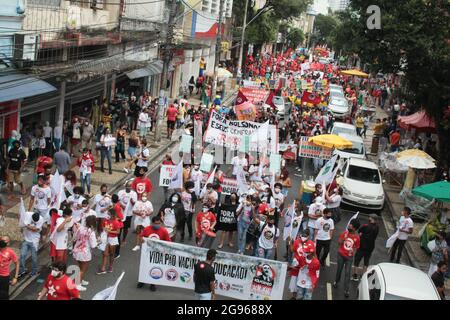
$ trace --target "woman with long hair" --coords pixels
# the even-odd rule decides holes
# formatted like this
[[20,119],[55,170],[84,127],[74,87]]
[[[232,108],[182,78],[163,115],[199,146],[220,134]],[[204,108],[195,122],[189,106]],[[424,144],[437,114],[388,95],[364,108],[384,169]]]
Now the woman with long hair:
[[115,157],[116,163],[120,162],[120,157],[121,155],[124,162],[126,160],[125,153],[125,146],[126,130],[126,126],[122,126],[117,132],[116,137]]
[[75,172],[71,170],[68,170],[63,174],[64,178],[64,190],[67,198],[75,193],[72,191],[77,184],[77,180]]
[[104,172],[104,162],[105,158],[107,158],[109,169],[109,174],[112,174],[112,154],[111,156],[112,145],[110,144],[112,140],[111,130],[107,127],[108,128],[105,128],[102,135],[100,139],[101,149],[100,147],[101,153],[101,171]]
[[[107,233],[106,244],[103,254],[102,259],[102,263],[101,267],[97,273],[99,275],[104,274],[107,272],[111,273],[113,270],[113,265],[115,257],[116,248],[119,244],[118,237],[120,233],[120,229],[123,228],[123,223],[114,209],[110,209],[108,212],[110,217],[109,219],[103,222],[103,231]],[[108,263],[109,264],[108,271],[105,270]]]
[[218,214],[217,222],[217,229],[222,231],[220,239],[220,243],[218,246],[219,249],[223,248],[226,233],[228,235],[229,247],[234,247],[233,240],[233,234],[237,229],[237,217],[236,213],[239,205],[238,200],[239,198],[237,194],[233,192],[229,197],[227,196],[224,203],[220,206]]
[[78,224],[74,224],[74,238],[75,244],[73,250],[73,257],[77,262],[79,266],[80,270],[80,279],[81,283],[76,287],[80,291],[86,291],[86,286],[90,283],[86,281],[85,282],[84,277],[88,269],[89,262],[92,260],[92,255],[91,250],[97,247],[96,226],[96,216],[92,215],[86,217],[85,226]]

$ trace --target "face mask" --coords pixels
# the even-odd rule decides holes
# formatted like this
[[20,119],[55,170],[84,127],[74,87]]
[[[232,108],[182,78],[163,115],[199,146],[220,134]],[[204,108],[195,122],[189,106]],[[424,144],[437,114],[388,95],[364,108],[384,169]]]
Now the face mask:
[[131,190],[131,188],[130,187],[126,187],[125,189],[128,194]]
[[75,194],[74,197],[75,199],[79,199],[80,197],[80,195],[79,194]]
[[306,257],[305,260],[307,264],[308,262],[308,264],[312,262],[312,258],[310,257],[311,258]]
[[269,222],[268,225],[270,227],[274,226],[273,225],[273,223]]
[[142,201],[144,202],[147,201],[147,197],[142,197]]
[[347,228],[348,232],[353,232],[353,229],[351,228]]
[[153,229],[155,230],[159,230],[161,226],[159,225],[153,225]]
[[53,270],[52,269],[51,274],[52,276],[56,278],[59,277],[60,273],[59,271]]
[[276,188],[275,191],[277,193],[279,193],[281,190],[282,189]]
[[308,240],[308,237],[301,237],[302,242],[304,242]]
[[194,169],[197,170],[199,169],[199,166],[194,166]]
[[102,195],[106,195],[107,192],[101,192]]
[[208,208],[203,208],[203,212],[208,212]]
[[8,246],[7,245],[6,241],[2,240],[0,240],[0,248],[4,248]]
[[330,217],[328,216],[324,216],[324,219],[328,220]]
[[173,197],[172,199],[172,203],[177,203],[179,199],[178,197]]
[[191,193],[195,190],[193,189],[188,189],[188,192]]

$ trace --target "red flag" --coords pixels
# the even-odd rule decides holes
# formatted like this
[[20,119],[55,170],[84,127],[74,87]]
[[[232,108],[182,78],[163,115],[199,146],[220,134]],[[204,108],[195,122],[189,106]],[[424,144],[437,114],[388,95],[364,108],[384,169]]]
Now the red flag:
[[265,102],[265,104],[270,105],[271,108],[276,109],[275,105],[273,103],[274,91],[270,91],[270,93],[268,97]]
[[239,90],[238,93],[236,100],[236,105],[239,105],[249,100],[247,98],[241,91],[242,90]]
[[321,98],[320,95],[306,91],[305,91],[301,99],[302,103],[311,103],[315,105],[319,104],[321,102]]

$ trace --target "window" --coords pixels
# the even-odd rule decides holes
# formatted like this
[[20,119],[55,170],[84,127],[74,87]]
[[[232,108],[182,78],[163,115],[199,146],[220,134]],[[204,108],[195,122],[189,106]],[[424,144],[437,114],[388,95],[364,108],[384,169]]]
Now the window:
[[350,148],[339,149],[340,151],[354,154],[358,154],[360,155],[364,153],[364,147],[363,143],[357,142],[352,142],[352,147]]
[[28,0],[28,5],[33,6],[45,6],[56,7],[60,7],[61,5],[61,0]]
[[381,180],[380,178],[379,171],[378,170],[352,165],[349,166],[348,174],[348,178],[364,182],[376,184],[380,184]]

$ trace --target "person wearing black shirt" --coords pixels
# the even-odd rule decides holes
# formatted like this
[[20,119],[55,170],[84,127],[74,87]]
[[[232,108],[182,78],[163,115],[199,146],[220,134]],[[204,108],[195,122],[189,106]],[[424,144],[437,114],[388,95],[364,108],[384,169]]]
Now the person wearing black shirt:
[[20,147],[20,142],[16,140],[13,143],[13,147],[8,153],[8,160],[7,175],[9,184],[10,192],[13,192],[14,187],[13,182],[14,180],[21,188],[21,192],[23,196],[26,191],[24,186],[21,180],[21,172],[23,168],[25,160],[26,160],[26,156],[24,152]]
[[213,249],[209,249],[207,253],[207,257],[206,261],[201,261],[197,263],[194,267],[194,279],[195,289],[194,289],[197,300],[215,300],[215,273],[212,265],[216,257],[217,251]]
[[360,247],[357,251],[355,255],[353,271],[353,280],[358,282],[358,277],[356,271],[359,266],[361,260],[364,258],[363,275],[367,270],[368,265],[369,267],[369,261],[372,253],[375,247],[375,241],[378,235],[379,231],[379,227],[376,221],[377,217],[374,213],[369,216],[369,223],[363,225],[359,228],[360,242]]
[[446,300],[445,295],[445,275],[448,270],[448,264],[443,261],[442,261],[438,263],[438,268],[431,277],[432,280],[437,289],[438,292],[442,300]]
[[141,108],[137,102],[135,97],[132,97],[130,103],[129,101],[129,106],[130,112],[128,116],[129,120],[129,127],[130,133],[132,130],[136,130],[137,123],[140,111]]

